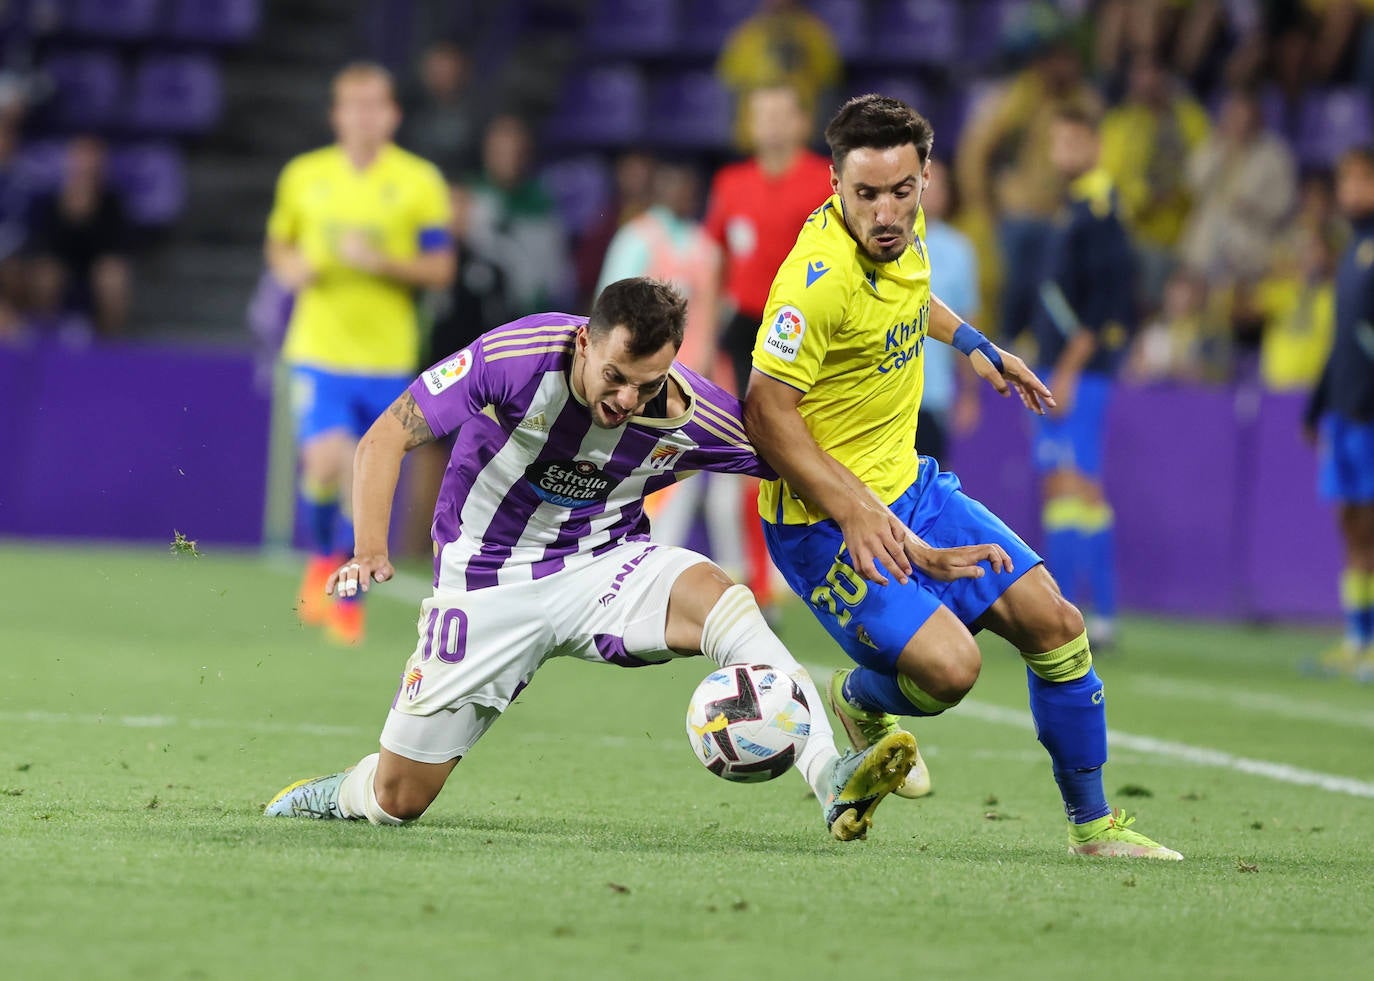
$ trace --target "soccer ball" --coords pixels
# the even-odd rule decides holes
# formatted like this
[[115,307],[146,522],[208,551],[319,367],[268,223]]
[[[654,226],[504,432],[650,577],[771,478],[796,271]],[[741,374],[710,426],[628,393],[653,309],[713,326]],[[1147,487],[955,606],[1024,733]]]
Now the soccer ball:
[[697,757],[708,770],[725,779],[737,782],[760,782],[774,779],[792,768],[810,733],[810,710],[802,690],[789,675],[767,664],[738,665],[716,670],[706,677],[691,696],[686,721],[686,731]]

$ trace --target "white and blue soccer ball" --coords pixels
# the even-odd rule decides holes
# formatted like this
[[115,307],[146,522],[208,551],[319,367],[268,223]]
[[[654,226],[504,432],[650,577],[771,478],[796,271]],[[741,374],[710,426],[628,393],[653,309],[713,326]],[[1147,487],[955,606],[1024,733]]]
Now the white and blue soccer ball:
[[811,728],[811,712],[801,688],[785,673],[767,664],[729,666],[711,672],[694,691],[688,709],[685,728],[695,753],[705,767],[717,776],[736,782],[760,782],[774,779],[791,769],[805,744]]

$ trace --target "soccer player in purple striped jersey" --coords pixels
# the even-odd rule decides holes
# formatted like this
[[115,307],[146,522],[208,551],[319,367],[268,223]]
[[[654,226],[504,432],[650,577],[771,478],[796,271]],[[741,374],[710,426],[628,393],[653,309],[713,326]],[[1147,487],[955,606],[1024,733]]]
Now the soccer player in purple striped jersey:
[[437,796],[451,772],[551,656],[636,667],[701,653],[720,665],[769,663],[798,681],[812,709],[812,730],[796,766],[820,801],[826,826],[840,840],[865,836],[879,802],[904,781],[917,753],[914,738],[901,731],[859,752],[837,754],[819,694],[809,677],[767,626],[751,593],[698,553],[650,541],[644,496],[700,469],[772,477],[745,437],[738,400],[674,360],[682,341],[686,302],[669,284],[637,277],[607,285],[587,319],[563,314],[534,315],[499,328],[420,375],[362,439],[354,464],[355,555],[329,578],[328,590],[348,597],[394,576],[385,541],[401,461],[407,450],[452,432],[458,434],[434,512],[435,592],[422,603],[418,643],[407,662],[376,752],[346,771],[291,784],[267,804],[267,815],[368,820],[377,825],[418,819]]

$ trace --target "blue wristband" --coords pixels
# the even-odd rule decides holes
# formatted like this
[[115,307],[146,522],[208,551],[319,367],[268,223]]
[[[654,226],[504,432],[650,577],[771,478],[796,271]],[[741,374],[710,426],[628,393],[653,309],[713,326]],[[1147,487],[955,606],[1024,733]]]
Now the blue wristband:
[[1004,371],[1004,367],[1000,354],[996,348],[981,331],[967,323],[961,323],[954,333],[951,345],[968,357],[976,351],[982,353],[996,369],[1000,373]]

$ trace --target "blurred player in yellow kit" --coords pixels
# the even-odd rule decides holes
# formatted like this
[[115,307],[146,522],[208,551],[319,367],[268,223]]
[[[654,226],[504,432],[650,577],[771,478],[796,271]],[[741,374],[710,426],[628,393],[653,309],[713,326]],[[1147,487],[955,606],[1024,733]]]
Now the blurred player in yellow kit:
[[325,580],[353,548],[350,500],[352,461],[358,439],[407,385],[417,369],[420,339],[414,291],[447,287],[455,273],[454,248],[448,231],[449,199],[444,180],[435,166],[392,143],[400,118],[392,80],[387,70],[371,63],[353,63],[335,76],[330,120],[337,142],[293,158],[282,171],[267,229],[266,258],[275,276],[297,296],[282,355],[290,371],[291,403],[301,463],[299,494],[314,553],[301,586],[298,610],[303,622],[324,625],[333,640],[357,644],[363,633],[362,606],[354,599],[331,601],[324,594]]

